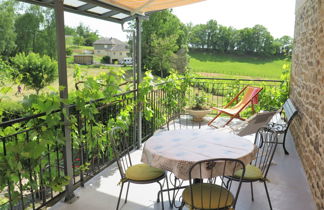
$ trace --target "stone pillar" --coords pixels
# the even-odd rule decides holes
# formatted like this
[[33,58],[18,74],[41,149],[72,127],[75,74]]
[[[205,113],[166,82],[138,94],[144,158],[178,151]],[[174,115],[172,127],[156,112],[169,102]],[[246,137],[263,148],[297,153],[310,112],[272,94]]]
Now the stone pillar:
[[324,0],[296,0],[295,38],[293,55],[292,60],[292,65],[290,97],[298,109],[299,112],[291,127],[291,132],[294,138],[297,149],[304,166],[312,192],[315,201],[318,209],[324,209],[324,117]]

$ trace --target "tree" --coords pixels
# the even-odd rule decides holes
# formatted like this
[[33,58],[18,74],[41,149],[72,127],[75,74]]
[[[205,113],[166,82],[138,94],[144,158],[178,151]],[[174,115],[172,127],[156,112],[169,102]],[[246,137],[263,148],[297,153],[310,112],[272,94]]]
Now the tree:
[[206,25],[202,24],[198,24],[198,25],[192,27],[189,39],[192,46],[192,47],[197,48],[199,48],[204,49],[207,45],[207,37],[206,32],[207,34],[207,29]]
[[164,77],[168,74],[168,70],[172,68],[171,61],[172,57],[174,56],[174,52],[177,48],[176,41],[176,35],[173,35],[169,37],[161,38],[163,37],[157,37],[154,33],[152,36],[152,40],[153,40],[151,44],[152,48],[152,53],[150,57],[149,56],[149,61],[153,68],[153,72],[157,75]]
[[43,30],[40,31],[39,36],[37,40],[35,52],[43,55],[47,55],[51,57],[52,58],[56,58],[57,55],[56,50],[56,26],[54,10],[49,8],[43,8],[44,20],[43,27],[42,25]]
[[275,40],[268,30],[264,26],[260,25],[256,25],[252,28],[244,28],[237,31],[235,28],[223,26],[218,24],[216,20],[210,20],[205,24],[199,24],[194,26],[191,24],[186,27],[189,32],[189,43],[191,48],[201,49],[206,51],[206,49],[224,53],[247,54],[259,56],[269,56],[276,55],[291,54],[292,48],[292,39],[287,36]]
[[85,42],[83,37],[81,36],[75,36],[73,40],[73,43],[76,45],[80,46],[84,45]]
[[15,27],[14,28],[15,14],[15,7],[14,9],[15,2],[11,0],[7,0],[9,1],[0,1],[0,55],[9,56],[14,52],[16,46],[15,42],[16,38]]
[[[91,31],[91,29],[87,26],[85,26],[81,23],[75,30],[76,33],[78,38],[76,39],[79,39],[75,42],[79,44],[78,45],[81,43],[86,45],[87,46],[92,46],[94,41],[98,40],[99,36],[97,31]],[[83,43],[82,42],[82,37],[83,39]]]
[[57,57],[56,56],[56,49],[55,45],[56,43],[55,22],[55,18],[53,9],[43,8],[35,5],[31,5],[26,8],[24,14],[19,15],[15,24],[17,35],[17,51],[20,52],[26,52],[24,53],[33,52],[38,53],[44,55],[48,55],[53,58]]
[[269,55],[273,54],[273,47],[272,42],[273,44],[273,38],[272,36],[264,26],[260,25],[256,25],[252,28],[254,43],[254,51],[256,54],[263,55]]
[[214,49],[217,49],[217,51],[224,52],[226,53],[229,50],[231,42],[231,38],[233,37],[231,33],[233,33],[232,32],[231,28],[220,25],[218,27],[218,31],[215,37],[216,40]]
[[175,53],[179,51],[179,49],[187,47],[188,39],[188,31],[184,29],[186,28],[175,15],[172,14],[170,10],[165,10],[151,14],[149,20],[145,20],[142,25],[143,29],[142,38],[142,47],[143,63],[146,69],[151,69],[155,73],[163,77],[168,75],[170,68],[175,67],[171,61]]
[[65,26],[65,35],[67,35],[76,36],[77,34],[76,29],[73,28],[68,26]]
[[17,74],[21,75],[21,80],[20,82],[29,88],[34,89],[37,95],[41,89],[42,89],[54,81],[57,76],[57,62],[46,55],[42,56],[34,53],[30,53],[27,55],[24,53],[20,53],[11,59],[12,64],[17,71]]
[[239,39],[237,45],[237,50],[239,54],[252,54],[254,53],[255,45],[254,41],[253,32],[251,28],[245,28],[238,31]]
[[293,44],[293,38],[292,38],[288,36],[283,36],[280,38],[275,40],[279,43],[280,47],[279,48],[279,54],[282,56],[286,55],[287,56],[291,56],[292,52]]
[[30,6],[25,14],[19,15],[15,23],[15,29],[17,33],[17,42],[16,40],[17,47],[17,51],[20,52],[24,52],[35,51],[37,39],[37,36],[40,30],[41,25],[44,21],[44,17],[40,7],[36,6]]
[[206,25],[206,34],[207,38],[206,42],[207,46],[207,49],[217,49],[217,45],[218,39],[217,35],[218,33],[218,25],[216,20],[209,20]]

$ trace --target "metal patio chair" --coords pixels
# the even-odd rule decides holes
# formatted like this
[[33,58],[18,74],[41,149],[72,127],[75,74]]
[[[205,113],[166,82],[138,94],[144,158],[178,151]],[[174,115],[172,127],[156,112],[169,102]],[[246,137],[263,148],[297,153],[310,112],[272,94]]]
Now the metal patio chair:
[[[244,164],[242,161],[235,159],[210,159],[197,162],[190,168],[189,175],[189,185],[184,190],[182,194],[182,201],[181,205],[179,209],[182,209],[185,204],[191,209],[224,209],[231,210],[235,208],[236,203],[240,189],[241,185],[241,181],[243,177],[245,170]],[[237,187],[232,187],[232,183],[230,180],[226,185],[224,180],[226,175],[229,176],[233,175],[238,169],[242,169],[241,177],[238,179],[239,183]],[[204,170],[201,170],[205,168],[208,171]]]
[[[116,209],[118,210],[122,194],[123,188],[125,183],[128,183],[125,201],[126,204],[127,200],[130,183],[143,184],[158,183],[160,187],[160,191],[158,193],[157,198],[157,202],[160,202],[159,195],[161,195],[162,209],[164,209],[163,198],[163,194],[162,192],[163,188],[163,184],[159,182],[165,179],[167,184],[167,188],[169,188],[167,178],[166,172],[160,169],[152,167],[146,164],[139,164],[133,165],[131,159],[130,152],[134,147],[129,145],[127,137],[124,130],[119,127],[114,127],[110,133],[110,137],[111,143],[121,177],[120,183],[121,185],[118,201]],[[170,195],[169,198],[170,201]]]
[[[241,117],[240,116],[240,112],[241,112],[245,109],[251,104],[252,110],[254,113],[254,106],[257,102],[257,98],[259,93],[263,88],[248,86],[246,86],[223,108],[220,108],[212,107],[213,110],[217,110],[219,112],[218,113],[212,120],[208,122],[209,127],[213,122],[217,118],[222,114],[225,114],[230,116],[230,118],[226,123],[224,126],[228,125],[234,118],[237,118],[244,121],[244,120],[246,120]],[[242,94],[243,95],[240,101],[238,102],[239,98]],[[237,102],[236,104],[233,102]]]
[[282,107],[279,111],[280,118],[283,120],[280,122],[273,122],[269,124],[268,123],[268,127],[277,132],[277,134],[283,134],[283,141],[278,143],[283,145],[283,148],[286,155],[289,155],[289,152],[287,150],[285,145],[287,133],[292,121],[297,115],[298,111],[292,102],[291,99],[287,99],[283,106]]
[[[258,151],[256,155],[256,159],[252,161],[249,165],[246,165],[245,172],[242,182],[250,183],[251,187],[251,195],[252,201],[254,201],[253,188],[253,182],[263,182],[265,189],[270,209],[272,209],[271,201],[266,183],[268,181],[267,176],[278,142],[277,133],[269,128],[263,127],[257,131],[254,144],[258,147]],[[228,181],[241,181],[240,178],[243,172],[241,169],[235,172],[234,176],[230,176]]]

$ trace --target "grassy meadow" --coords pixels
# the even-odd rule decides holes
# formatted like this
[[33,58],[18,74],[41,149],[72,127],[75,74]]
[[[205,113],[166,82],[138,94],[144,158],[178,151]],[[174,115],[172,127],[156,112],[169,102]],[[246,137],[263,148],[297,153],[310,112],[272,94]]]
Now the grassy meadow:
[[280,59],[262,58],[247,56],[240,56],[228,55],[205,53],[200,53],[195,52],[190,54],[190,58],[189,67],[192,72],[198,73],[204,76],[215,76],[225,78],[240,78],[263,79],[279,79],[282,71],[282,67],[287,61]]

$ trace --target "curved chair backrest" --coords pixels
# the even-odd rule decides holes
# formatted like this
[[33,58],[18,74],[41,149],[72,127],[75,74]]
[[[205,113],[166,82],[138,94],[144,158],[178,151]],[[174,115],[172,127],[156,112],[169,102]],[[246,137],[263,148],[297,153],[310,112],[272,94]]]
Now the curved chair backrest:
[[130,155],[130,151],[134,148],[131,146],[129,146],[128,139],[125,130],[119,127],[114,127],[110,132],[110,140],[113,151],[114,157],[115,158],[122,178],[125,178],[125,171],[126,171],[128,167],[132,166],[131,158]]
[[[199,206],[198,210],[199,209],[219,209],[234,207],[236,203],[241,186],[242,180],[245,173],[245,166],[243,162],[239,160],[235,159],[210,159],[197,162],[191,167],[189,173],[189,177],[190,189],[195,189],[190,191],[191,195],[191,203],[193,208]],[[231,190],[232,186],[232,179],[228,180],[225,176],[234,176],[235,171],[240,169],[244,170],[239,180],[239,184],[236,188]],[[194,199],[194,195],[193,191],[201,196],[198,204],[197,199]],[[215,193],[215,184],[217,189],[218,193]]]
[[258,151],[256,155],[256,160],[252,161],[251,165],[254,165],[260,169],[261,169],[264,178],[266,178],[267,174],[273,158],[278,143],[278,139],[276,131],[270,130],[272,129],[265,127],[261,127],[263,128],[259,128],[256,134],[254,144],[258,147]]

